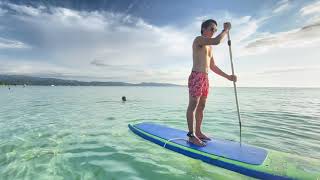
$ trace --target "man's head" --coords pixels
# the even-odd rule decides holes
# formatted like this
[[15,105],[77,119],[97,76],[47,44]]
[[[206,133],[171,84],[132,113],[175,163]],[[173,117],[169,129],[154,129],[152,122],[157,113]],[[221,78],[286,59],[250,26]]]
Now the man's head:
[[209,19],[205,21],[201,24],[201,35],[202,35],[206,37],[210,37],[210,39],[217,30],[217,23],[216,21],[212,19]]

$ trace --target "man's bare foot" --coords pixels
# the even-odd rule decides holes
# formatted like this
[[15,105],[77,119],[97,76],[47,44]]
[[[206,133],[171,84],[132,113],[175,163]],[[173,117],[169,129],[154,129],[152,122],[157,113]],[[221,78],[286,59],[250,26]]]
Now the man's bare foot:
[[191,136],[193,137],[189,137],[189,142],[195,145],[203,147],[207,145],[197,137],[195,136]]
[[207,141],[210,141],[211,139],[201,132],[200,133],[196,133],[196,135],[199,139]]

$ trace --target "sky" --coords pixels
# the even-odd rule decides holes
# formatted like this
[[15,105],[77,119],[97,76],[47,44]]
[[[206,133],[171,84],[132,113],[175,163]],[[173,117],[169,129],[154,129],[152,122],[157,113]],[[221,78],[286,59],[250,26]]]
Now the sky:
[[[200,27],[202,22],[207,19],[215,19],[218,23],[218,35],[222,30],[224,22],[231,22],[232,26],[230,33],[232,44],[232,50],[235,72],[238,77],[237,85],[241,87],[320,87],[320,0],[270,0],[266,1],[256,0],[237,1],[227,0],[222,1],[204,0],[126,0],[116,1],[112,0],[92,1],[80,0],[32,1],[22,0],[12,1],[0,0],[0,74],[19,75],[25,75],[87,81],[117,81],[134,83],[147,82],[170,83],[186,85],[192,66],[192,43],[195,37],[200,35]],[[226,38],[218,45],[212,47],[216,65],[229,75],[231,71],[229,53]],[[232,86],[231,82],[210,71],[209,77],[211,86]]]

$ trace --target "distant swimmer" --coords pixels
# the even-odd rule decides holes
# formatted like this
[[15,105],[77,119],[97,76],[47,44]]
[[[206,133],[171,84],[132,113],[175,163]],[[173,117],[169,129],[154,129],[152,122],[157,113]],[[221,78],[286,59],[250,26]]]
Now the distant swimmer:
[[122,96],[122,101],[125,102],[126,101],[126,97],[124,96]]

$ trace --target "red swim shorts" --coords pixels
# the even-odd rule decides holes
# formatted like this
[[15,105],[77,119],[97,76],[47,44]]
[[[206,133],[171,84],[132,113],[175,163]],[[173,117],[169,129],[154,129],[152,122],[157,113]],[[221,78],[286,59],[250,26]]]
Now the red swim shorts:
[[199,97],[203,96],[207,97],[209,88],[209,84],[208,75],[207,73],[201,72],[192,71],[189,77],[188,84],[189,90],[189,94],[193,97]]

